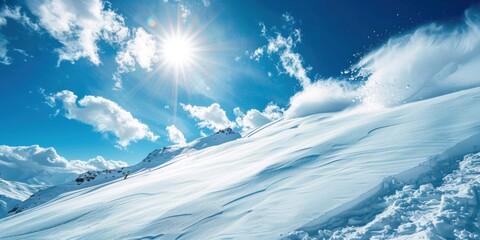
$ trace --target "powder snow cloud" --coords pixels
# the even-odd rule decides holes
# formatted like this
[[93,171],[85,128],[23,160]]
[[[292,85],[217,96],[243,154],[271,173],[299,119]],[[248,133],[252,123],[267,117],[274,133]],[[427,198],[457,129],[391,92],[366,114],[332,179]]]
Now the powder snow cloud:
[[147,139],[151,141],[155,141],[159,138],[149,128],[149,127],[133,117],[131,113],[125,110],[116,103],[110,100],[97,96],[92,96],[88,95],[77,101],[77,97],[72,91],[64,90],[48,97],[49,103],[55,103],[55,101],[61,101],[65,112],[65,117],[69,119],[73,119],[89,125],[93,126],[95,131],[103,133],[109,133],[114,135],[117,139],[118,147],[125,148],[131,143],[143,139]]
[[[352,66],[351,72],[355,73],[351,78],[360,80],[353,81],[335,77],[323,79],[316,79],[313,83],[307,75],[309,69],[305,67],[301,55],[293,51],[294,47],[301,42],[300,29],[294,29],[288,34],[277,33],[273,36],[267,36],[266,27],[262,26],[262,34],[268,41],[268,45],[260,47],[266,49],[266,54],[278,53],[279,63],[285,72],[299,81],[303,89],[290,98],[289,108],[285,112],[285,118],[291,118],[300,117],[322,112],[335,112],[360,105],[367,108],[392,107],[406,103],[435,97],[457,91],[480,86],[480,78],[477,71],[480,67],[480,9],[476,7],[466,11],[463,21],[455,25],[434,23],[420,27],[405,35],[393,37],[386,43],[375,50],[367,54],[356,64]],[[286,23],[295,22],[291,16],[284,17]],[[262,56],[254,53],[252,59]]]
[[453,26],[435,23],[424,26],[406,35],[390,39],[385,45],[363,57],[355,67],[361,70],[361,74],[368,75],[368,79],[359,90],[359,94],[365,103],[383,106],[394,106],[409,102],[425,99],[473,87],[480,86],[480,78],[478,72],[480,68],[480,7],[466,10],[463,22]]

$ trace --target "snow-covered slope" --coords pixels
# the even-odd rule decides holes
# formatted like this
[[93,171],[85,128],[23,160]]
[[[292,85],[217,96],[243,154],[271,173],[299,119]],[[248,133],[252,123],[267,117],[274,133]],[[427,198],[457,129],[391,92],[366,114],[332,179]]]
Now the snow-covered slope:
[[[432,176],[445,162],[449,163],[468,153],[480,151],[480,87],[392,108],[374,111],[353,110],[334,114],[320,114],[302,118],[278,121],[245,138],[180,155],[149,171],[139,171],[130,175],[128,179],[111,181],[98,185],[60,194],[49,202],[0,220],[0,239],[64,239],[68,238],[99,239],[272,239],[288,236],[293,231],[303,231],[313,235],[324,233],[323,229],[335,229],[335,221],[340,228],[349,224],[362,224],[343,216],[351,209],[356,209],[405,185],[431,184],[436,187]],[[472,200],[473,208],[478,212],[478,203]],[[445,180],[442,184],[448,185],[453,182]],[[439,175],[451,174],[447,171]]]
[[0,218],[5,216],[8,211],[14,206],[27,199],[34,193],[46,187],[43,185],[28,184],[20,182],[3,180],[4,179],[0,179]]
[[[438,170],[432,173],[428,183],[404,185],[392,179],[384,189],[385,196],[379,200],[361,203],[346,215],[336,217],[336,221],[320,226],[318,232],[314,232],[311,236],[307,232],[299,231],[290,234],[289,239],[302,239],[306,240],[323,238],[342,239],[439,239],[480,239],[480,161],[480,153],[466,155],[464,158],[455,158],[445,161]],[[444,177],[440,177],[447,172],[451,172]]]
[[209,136],[195,140],[185,145],[175,145],[156,150],[151,153],[142,161],[136,165],[114,169],[99,171],[89,171],[81,174],[74,180],[63,184],[59,184],[39,192],[29,198],[25,201],[20,203],[17,202],[14,206],[8,213],[10,215],[18,213],[45,203],[55,198],[64,193],[95,186],[124,179],[126,174],[137,174],[143,172],[149,172],[156,167],[167,162],[177,156],[183,154],[188,155],[198,150],[217,145],[237,139],[242,136],[238,133],[234,132],[231,128],[219,131]]

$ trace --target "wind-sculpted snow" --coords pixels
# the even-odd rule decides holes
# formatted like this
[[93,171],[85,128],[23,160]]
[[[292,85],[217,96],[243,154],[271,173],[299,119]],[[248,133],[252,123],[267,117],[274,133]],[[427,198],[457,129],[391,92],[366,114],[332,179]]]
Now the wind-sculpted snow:
[[[305,230],[316,235],[322,226],[372,198],[395,194],[396,188],[385,186],[389,179],[401,182],[398,186],[400,191],[402,185],[428,184],[428,174],[434,171],[436,164],[457,156],[480,151],[480,119],[479,110],[480,87],[388,109],[381,109],[373,112],[359,109],[341,113],[313,115],[308,117],[277,121],[253,133],[249,137],[202,149],[185,151],[157,167],[131,173],[126,180],[120,178],[59,194],[47,202],[0,220],[0,239],[66,239],[70,238],[89,239],[140,239],[144,238],[181,239],[268,239],[281,238],[296,230]],[[377,209],[376,215],[385,210],[385,206]],[[340,221],[338,227],[351,226]],[[393,189],[392,193],[385,194],[385,189]],[[351,224],[362,224],[352,219]]]
[[[397,180],[393,180],[385,185],[384,193],[395,192],[386,195],[374,204],[365,202],[350,210],[347,216],[337,216],[335,221],[329,223],[330,228],[322,228],[314,233],[308,233],[304,231],[298,231],[289,235],[287,239],[300,239],[304,240],[323,239],[480,239],[480,153],[466,155],[459,163],[457,158],[451,159],[442,163],[441,168],[437,168],[432,172],[428,183],[416,185],[405,185]],[[447,175],[438,179],[443,172],[452,171]]]

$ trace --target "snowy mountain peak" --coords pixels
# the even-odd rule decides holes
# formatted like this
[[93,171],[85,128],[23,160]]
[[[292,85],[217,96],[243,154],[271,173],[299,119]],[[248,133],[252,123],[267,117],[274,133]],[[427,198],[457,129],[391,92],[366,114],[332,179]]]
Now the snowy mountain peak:
[[205,137],[199,138],[185,145],[174,145],[155,150],[148,155],[142,162],[150,162],[154,161],[158,163],[159,161],[163,162],[167,161],[175,156],[195,150],[200,150],[205,148],[214,146],[218,145],[241,138],[241,135],[233,130],[232,128],[227,128],[218,131],[210,135]]
[[223,129],[216,132],[214,133],[217,134],[226,134],[226,135],[230,134],[234,134],[236,133],[233,129],[229,127],[230,128]]

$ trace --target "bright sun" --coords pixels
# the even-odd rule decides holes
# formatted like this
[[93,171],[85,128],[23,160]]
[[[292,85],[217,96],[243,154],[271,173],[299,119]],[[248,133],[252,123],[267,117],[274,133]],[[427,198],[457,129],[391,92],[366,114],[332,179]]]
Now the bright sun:
[[185,37],[179,34],[173,34],[165,38],[162,44],[161,52],[164,62],[172,67],[179,68],[186,68],[193,60],[195,51],[193,45],[192,41]]

